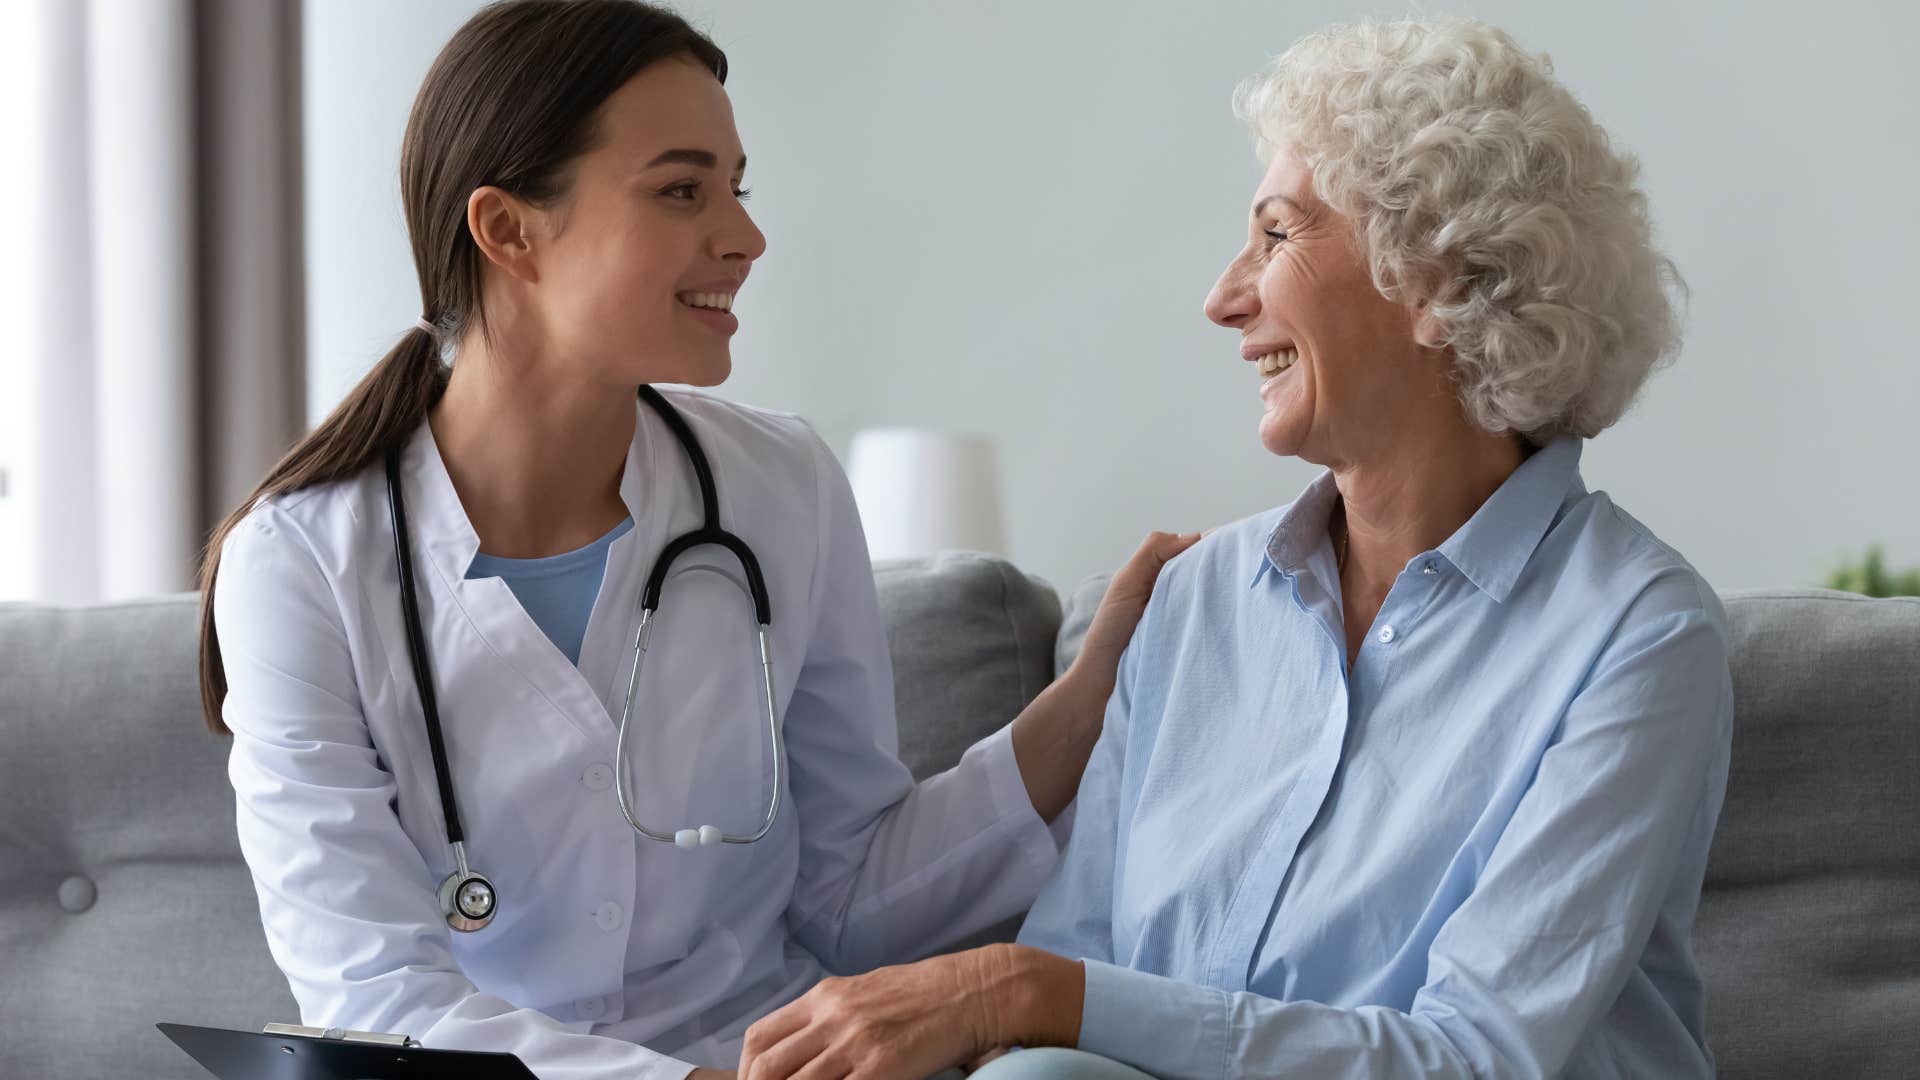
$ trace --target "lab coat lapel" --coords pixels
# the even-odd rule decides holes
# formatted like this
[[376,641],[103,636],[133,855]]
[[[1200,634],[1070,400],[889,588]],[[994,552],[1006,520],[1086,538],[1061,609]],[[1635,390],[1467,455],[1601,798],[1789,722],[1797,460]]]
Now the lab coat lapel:
[[[453,486],[428,424],[423,423],[403,456],[403,474],[407,483],[408,511],[417,554],[423,556],[441,594],[451,596],[470,627],[499,663],[490,665],[496,671],[504,667],[534,687],[550,706],[583,734],[598,743],[611,736],[611,725],[603,705],[581,674],[543,634],[502,579],[465,577],[480,543]],[[475,647],[456,620],[429,631],[431,654],[450,659],[434,669],[434,679],[444,687],[453,673],[447,667],[457,650]],[[443,634],[459,634],[459,640],[444,640]]]
[[674,465],[680,452],[670,433],[656,430],[657,422],[649,409],[636,400],[636,430],[621,482],[621,494],[635,526],[610,546],[606,570],[583,640],[578,671],[603,704],[610,730],[623,711],[646,578],[665,543],[672,507],[680,502],[661,487],[672,482],[662,464]]

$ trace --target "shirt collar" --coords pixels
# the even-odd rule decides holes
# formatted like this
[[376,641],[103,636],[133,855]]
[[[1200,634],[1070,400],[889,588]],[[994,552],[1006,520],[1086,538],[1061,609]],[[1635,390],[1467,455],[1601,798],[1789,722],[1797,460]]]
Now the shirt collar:
[[[1562,436],[1530,455],[1461,528],[1435,550],[1495,601],[1503,603],[1569,494],[1585,492],[1577,470],[1583,445],[1577,437]],[[1254,569],[1253,585],[1270,569],[1285,575],[1299,572],[1324,542],[1331,511],[1339,495],[1331,470],[1313,480],[1299,498],[1282,511]]]
[[1253,580],[1255,585],[1269,568],[1284,575],[1298,573],[1324,539],[1332,508],[1339,496],[1332,471],[1323,472],[1311,482],[1299,498],[1282,510],[1258,561]]
[[1436,550],[1496,602],[1504,603],[1571,491],[1584,491],[1577,471],[1583,445],[1578,437],[1562,436],[1530,455],[1461,528]]

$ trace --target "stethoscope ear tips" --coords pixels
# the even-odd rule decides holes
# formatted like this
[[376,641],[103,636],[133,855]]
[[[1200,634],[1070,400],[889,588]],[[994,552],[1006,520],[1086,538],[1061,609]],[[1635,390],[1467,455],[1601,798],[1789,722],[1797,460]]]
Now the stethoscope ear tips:
[[675,846],[682,848],[691,848],[718,845],[723,841],[722,831],[714,825],[704,825],[697,829],[684,828],[677,831],[674,836]]

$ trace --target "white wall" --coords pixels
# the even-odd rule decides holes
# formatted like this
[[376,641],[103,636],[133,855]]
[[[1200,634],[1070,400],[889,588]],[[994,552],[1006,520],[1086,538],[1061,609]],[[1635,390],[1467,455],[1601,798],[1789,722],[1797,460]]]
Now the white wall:
[[[1219,0],[1207,3],[794,3],[781,0],[701,0],[680,5],[727,50],[757,215],[772,244],[741,301],[732,397],[805,413],[843,451],[854,429],[877,424],[933,424],[991,435],[1002,453],[1011,555],[1059,585],[1119,562],[1148,528],[1195,529],[1289,500],[1313,470],[1265,455],[1255,439],[1256,381],[1238,358],[1236,336],[1204,321],[1200,300],[1239,240],[1258,165],[1227,104],[1233,85],[1304,32],[1344,16],[1405,9],[1332,0]],[[1883,540],[1896,564],[1920,561],[1914,417],[1920,382],[1903,301],[1920,294],[1920,229],[1901,179],[1920,175],[1913,102],[1920,101],[1920,6],[1896,2],[1554,3],[1490,0],[1451,7],[1495,22],[1544,52],[1619,141],[1641,155],[1660,233],[1694,289],[1687,351],[1624,424],[1589,445],[1585,472],[1724,587],[1809,583],[1840,553]],[[431,56],[476,3],[328,0],[306,5],[312,412],[319,417],[419,313],[395,190],[400,129]]]

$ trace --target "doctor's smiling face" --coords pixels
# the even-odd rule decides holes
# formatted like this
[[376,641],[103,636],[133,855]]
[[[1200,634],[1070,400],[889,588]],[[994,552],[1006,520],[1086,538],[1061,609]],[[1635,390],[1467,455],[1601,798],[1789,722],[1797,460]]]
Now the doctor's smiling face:
[[1454,408],[1447,353],[1416,341],[1417,315],[1410,307],[1384,297],[1374,284],[1351,219],[1335,211],[1314,193],[1311,170],[1287,146],[1278,146],[1254,197],[1247,244],[1228,266],[1205,301],[1210,320],[1241,332],[1241,356],[1259,379],[1264,412],[1258,430],[1268,451],[1329,466],[1367,457],[1415,420],[1414,414]]
[[614,92],[597,113],[591,147],[569,164],[570,186],[561,198],[544,207],[530,207],[493,187],[480,188],[469,200],[468,225],[489,261],[486,303],[490,320],[504,328],[523,323],[554,357],[584,379],[629,387],[648,381],[715,386],[731,369],[730,338],[739,324],[729,309],[766,242],[744,207],[745,157],[726,92],[714,73],[690,57],[674,57],[648,66]]

